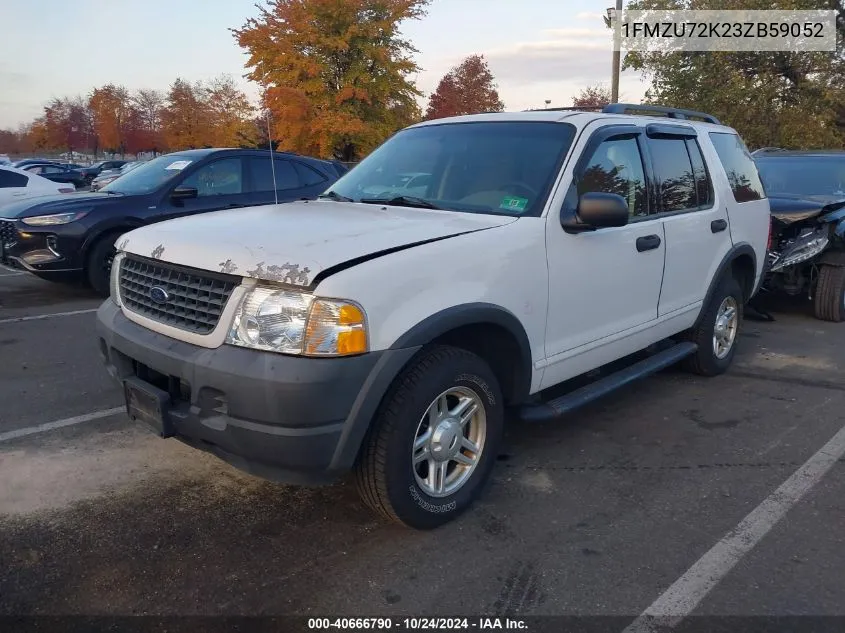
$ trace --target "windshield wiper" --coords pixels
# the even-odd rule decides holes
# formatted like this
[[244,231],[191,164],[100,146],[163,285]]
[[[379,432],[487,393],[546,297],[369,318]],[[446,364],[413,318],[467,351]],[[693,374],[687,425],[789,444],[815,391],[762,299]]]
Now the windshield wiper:
[[328,199],[336,201],[345,202],[353,202],[352,199],[341,195],[334,191],[329,191],[318,196],[318,199]]
[[382,204],[403,206],[439,210],[445,210],[438,206],[427,200],[418,197],[410,196],[398,196],[393,198],[362,198],[359,202],[367,204]]

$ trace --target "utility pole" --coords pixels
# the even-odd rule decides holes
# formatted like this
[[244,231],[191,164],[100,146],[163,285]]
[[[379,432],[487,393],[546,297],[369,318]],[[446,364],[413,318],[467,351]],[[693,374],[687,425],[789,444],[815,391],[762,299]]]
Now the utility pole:
[[616,0],[615,14],[613,9],[607,9],[610,25],[609,26],[614,29],[614,45],[612,67],[612,74],[611,103],[618,103],[619,99],[619,84],[621,61],[621,50],[618,50],[616,44],[616,30],[619,18],[621,20],[621,12],[623,8],[623,0]]

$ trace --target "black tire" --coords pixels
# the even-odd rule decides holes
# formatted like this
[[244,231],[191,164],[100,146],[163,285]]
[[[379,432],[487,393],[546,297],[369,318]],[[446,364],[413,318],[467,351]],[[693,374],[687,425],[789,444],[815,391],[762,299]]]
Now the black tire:
[[828,265],[821,265],[814,300],[814,311],[817,318],[824,321],[839,322],[845,320],[845,267]]
[[[380,515],[415,529],[433,529],[454,519],[464,512],[480,494],[496,461],[504,424],[504,409],[499,384],[486,362],[471,352],[452,347],[436,346],[423,351],[397,378],[388,392],[364,442],[355,473],[358,490],[364,502]],[[453,388],[468,389],[477,396],[486,416],[486,436],[481,448],[477,464],[461,487],[448,496],[431,496],[418,484],[413,461],[413,446],[424,414],[439,395]]]
[[[696,353],[686,358],[682,364],[685,369],[693,373],[703,376],[715,376],[724,373],[732,363],[736,350],[744,312],[744,299],[743,292],[739,283],[733,276],[726,275],[719,283],[715,291],[704,308],[704,312],[698,326],[684,333],[682,338],[697,344],[698,348]],[[720,358],[714,349],[714,338],[716,326],[717,315],[722,304],[731,296],[736,304],[737,318],[737,325],[735,334],[727,355]]]
[[110,279],[111,263],[116,253],[116,249],[114,245],[121,233],[114,232],[106,235],[99,239],[90,250],[86,262],[85,275],[89,285],[101,297],[107,298],[110,293]]

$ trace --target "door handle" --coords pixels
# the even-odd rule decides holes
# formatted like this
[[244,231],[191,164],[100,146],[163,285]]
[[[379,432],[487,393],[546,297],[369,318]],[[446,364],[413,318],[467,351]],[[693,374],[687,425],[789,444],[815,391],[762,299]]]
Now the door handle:
[[661,238],[657,235],[649,235],[647,236],[641,237],[636,240],[636,245],[638,252],[642,252],[655,249],[659,247],[661,243]]
[[710,225],[712,233],[717,233],[723,231],[727,228],[728,224],[725,219],[713,220]]

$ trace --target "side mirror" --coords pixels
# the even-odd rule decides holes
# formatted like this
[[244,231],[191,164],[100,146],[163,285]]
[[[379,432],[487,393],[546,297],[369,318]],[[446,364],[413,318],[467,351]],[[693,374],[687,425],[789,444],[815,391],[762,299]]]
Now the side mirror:
[[576,213],[562,213],[562,226],[567,232],[574,233],[592,231],[598,228],[620,227],[629,224],[629,208],[624,198],[617,194],[601,192],[587,192],[580,197]]
[[197,188],[179,185],[171,193],[171,199],[184,199],[195,198],[198,196],[198,192]]

